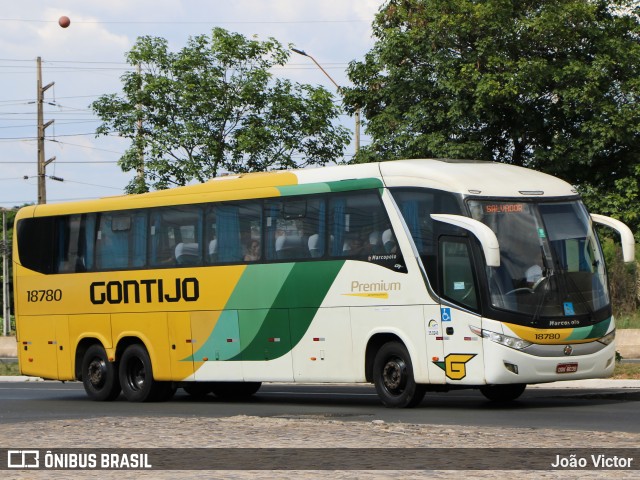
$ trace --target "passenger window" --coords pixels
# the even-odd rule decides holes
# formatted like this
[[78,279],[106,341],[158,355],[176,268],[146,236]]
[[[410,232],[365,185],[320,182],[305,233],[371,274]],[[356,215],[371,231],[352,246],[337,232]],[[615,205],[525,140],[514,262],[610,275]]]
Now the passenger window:
[[57,267],[57,273],[67,273],[82,272],[87,270],[85,258],[86,252],[84,232],[84,223],[82,215],[71,215],[58,218],[57,223],[58,226],[57,231],[58,238]]
[[205,241],[207,264],[225,263],[255,262],[262,259],[262,210],[260,202],[239,202],[213,205],[207,211],[205,223],[206,227],[206,234]]
[[99,224],[96,239],[96,265],[99,270],[105,269],[106,270],[120,268],[125,268],[129,266],[129,244],[130,218],[128,214],[116,213],[104,213],[99,216]]
[[201,239],[202,225],[202,209],[198,206],[173,206],[154,210],[151,215],[149,230],[150,246],[150,265],[155,266],[186,266],[202,264],[203,251]]
[[368,192],[332,197],[329,205],[330,219],[329,244],[331,257],[365,257],[372,254],[389,254],[397,252],[397,242],[386,213],[378,194]]
[[326,227],[325,222],[325,200],[320,198],[286,198],[268,202],[265,207],[266,223],[266,233],[265,231],[267,259],[272,260],[297,260],[323,257],[325,252]]

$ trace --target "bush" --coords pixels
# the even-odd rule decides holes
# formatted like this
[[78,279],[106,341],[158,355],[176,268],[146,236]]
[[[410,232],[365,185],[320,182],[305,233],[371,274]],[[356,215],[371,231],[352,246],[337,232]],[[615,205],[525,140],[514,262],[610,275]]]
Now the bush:
[[637,262],[630,264],[625,264],[622,259],[621,248],[611,239],[607,238],[603,240],[602,245],[606,263],[613,311],[615,316],[621,318],[636,317],[636,312],[638,304],[638,273]]

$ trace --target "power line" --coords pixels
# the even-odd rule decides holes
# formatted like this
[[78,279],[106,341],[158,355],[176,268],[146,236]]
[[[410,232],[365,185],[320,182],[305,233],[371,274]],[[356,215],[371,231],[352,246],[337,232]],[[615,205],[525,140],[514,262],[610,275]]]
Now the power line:
[[[121,191],[124,189],[121,187],[114,187],[108,186],[89,183],[77,181],[66,179],[53,175],[44,175],[46,177],[59,182],[72,183],[95,187],[116,190]],[[26,175],[22,177],[23,180],[36,179],[39,177],[31,177]]]
[[[62,161],[56,160],[56,164],[117,164],[119,161]],[[30,165],[34,163],[33,161],[28,162],[12,161],[0,161],[0,164],[23,165]]]
[[[0,137],[0,141],[9,141],[7,140],[20,141],[24,140],[27,141],[36,139],[39,137],[34,137]],[[85,136],[96,135],[94,131],[89,133],[62,134],[56,135],[54,137],[68,137]],[[52,141],[56,141],[48,137],[47,140]]]
[[57,140],[49,139],[49,141],[57,143],[63,145],[73,146],[87,149],[106,152],[110,153],[114,153],[119,155],[123,155],[123,152],[105,149],[83,145],[70,143],[66,142],[62,142]]
[[[198,25],[249,24],[264,24],[268,25],[275,24],[316,24],[339,23],[369,23],[370,20],[360,19],[330,20],[285,20],[281,21],[277,20],[270,21],[258,20],[230,21],[217,21],[213,20],[205,21],[182,21],[178,20],[156,21],[140,21],[136,20],[128,21],[73,21],[74,24],[109,25],[113,24],[134,25]],[[14,18],[0,19],[0,22],[48,23],[57,23],[57,20],[26,19]]]

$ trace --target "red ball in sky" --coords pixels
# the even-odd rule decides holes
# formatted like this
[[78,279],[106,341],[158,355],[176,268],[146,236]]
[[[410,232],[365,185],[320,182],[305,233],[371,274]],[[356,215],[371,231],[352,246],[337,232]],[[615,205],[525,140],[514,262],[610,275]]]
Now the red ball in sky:
[[71,22],[69,17],[67,16],[61,16],[58,21],[59,25],[63,28],[67,28],[70,24]]

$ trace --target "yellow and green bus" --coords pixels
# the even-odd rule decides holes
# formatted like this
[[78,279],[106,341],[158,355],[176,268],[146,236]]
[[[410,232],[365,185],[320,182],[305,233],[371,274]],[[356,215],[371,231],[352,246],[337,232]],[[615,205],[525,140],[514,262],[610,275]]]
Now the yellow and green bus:
[[574,188],[556,177],[500,163],[425,159],[228,176],[201,184],[148,193],[61,204],[36,205],[21,209],[16,217],[13,260],[16,324],[21,373],[61,381],[80,380],[92,400],[114,400],[122,392],[129,401],[168,400],[179,387],[191,394],[236,398],[254,394],[264,382],[372,382],[383,404],[390,407],[416,406],[427,391],[477,387],[490,400],[515,400],[528,384],[610,376],[615,362],[615,331],[602,252],[592,222],[605,224],[620,232],[626,260],[633,259],[633,236],[627,227],[611,218],[588,214]]

